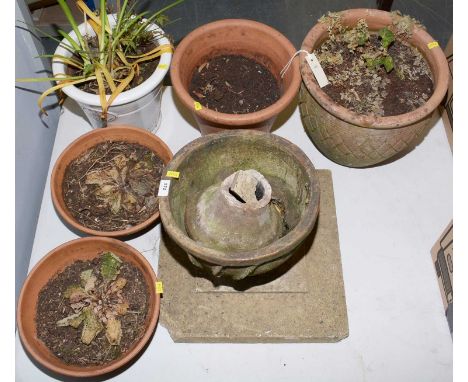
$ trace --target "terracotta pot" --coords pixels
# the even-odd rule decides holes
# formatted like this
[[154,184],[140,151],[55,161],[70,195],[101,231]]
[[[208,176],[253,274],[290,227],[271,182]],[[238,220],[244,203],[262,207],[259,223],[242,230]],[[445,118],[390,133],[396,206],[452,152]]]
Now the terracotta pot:
[[54,205],[60,216],[69,224],[74,228],[87,234],[96,236],[119,237],[131,235],[151,225],[159,216],[159,210],[153,214],[150,218],[143,222],[128,229],[116,231],[99,231],[86,227],[77,221],[69,211],[65,204],[63,197],[62,185],[66,169],[69,164],[80,155],[92,147],[100,143],[107,141],[125,141],[131,143],[136,143],[146,147],[158,155],[166,165],[170,161],[173,155],[169,148],[160,138],[149,132],[140,128],[131,126],[121,125],[98,129],[89,132],[81,136],[71,143],[62,153],[57,160],[51,175],[51,192]]
[[[417,48],[427,60],[433,75],[434,83],[434,93],[424,105],[411,112],[395,116],[381,117],[370,115],[360,115],[337,104],[319,87],[311,70],[304,58],[305,53],[301,54],[300,67],[303,80],[299,97],[299,107],[304,126],[311,139],[321,152],[330,159],[340,164],[351,167],[365,167],[379,163],[413,147],[430,123],[432,114],[441,102],[447,90],[449,75],[447,62],[443,51],[439,46],[429,50],[428,43],[435,41],[429,34],[422,29],[415,27],[409,43]],[[353,9],[342,12],[342,24],[353,27],[359,19],[364,18],[372,32],[392,24],[392,13],[370,9]],[[301,49],[311,52],[322,44],[328,37],[327,25],[318,22],[309,32],[304,39]]]
[[[156,292],[154,286],[157,279],[151,266],[145,258],[136,250],[127,244],[116,239],[106,238],[90,237],[73,240],[62,245],[49,252],[30,272],[24,284],[20,294],[17,310],[17,322],[20,338],[27,352],[38,362],[45,367],[59,374],[74,377],[90,377],[105,374],[115,370],[127,363],[139,353],[150,338],[155,329],[159,315],[160,303],[160,296]],[[131,349],[119,358],[103,366],[95,366],[83,367],[66,364],[49,350],[42,341],[37,338],[35,317],[39,293],[51,278],[68,266],[78,260],[89,260],[95,258],[102,251],[112,251],[124,261],[130,263],[140,269],[148,286],[149,294],[149,304],[145,332],[141,339],[135,342]]]
[[[272,134],[249,130],[233,130],[198,138],[182,148],[168,165],[166,169],[180,172],[180,179],[172,181],[168,197],[161,197],[160,202],[161,219],[165,230],[178,246],[187,252],[190,260],[195,266],[201,268],[205,273],[218,279],[237,280],[267,272],[279,266],[295,253],[295,251],[311,232],[316,222],[319,206],[320,191],[318,179],[314,167],[306,155],[295,145],[283,138]],[[249,169],[256,170],[270,182],[273,194],[282,195],[287,204],[298,212],[295,222],[290,225],[291,229],[283,236],[258,249],[244,250],[221,250],[216,247],[192,239],[187,233],[187,216],[190,215],[191,203],[196,203],[199,196],[212,186],[219,183],[234,172]],[[279,178],[283,183],[274,185],[275,178]],[[241,228],[238,233],[231,233],[235,236],[243,233]]]
[[[296,59],[281,81],[280,72],[294,54],[296,50],[289,40],[275,29],[261,23],[249,20],[239,19],[226,19],[207,24],[194,30],[185,37],[176,48],[170,70],[172,82],[175,92],[186,108],[193,112],[202,135],[218,132],[227,129],[255,129],[269,132],[272,125],[278,114],[288,106],[297,93],[300,83],[299,65]],[[281,85],[282,94],[279,100],[265,109],[256,112],[245,114],[230,114],[217,112],[204,107],[195,111],[194,100],[190,95],[188,89],[194,70],[204,62],[212,58],[224,54],[239,54],[255,60],[268,68]]]

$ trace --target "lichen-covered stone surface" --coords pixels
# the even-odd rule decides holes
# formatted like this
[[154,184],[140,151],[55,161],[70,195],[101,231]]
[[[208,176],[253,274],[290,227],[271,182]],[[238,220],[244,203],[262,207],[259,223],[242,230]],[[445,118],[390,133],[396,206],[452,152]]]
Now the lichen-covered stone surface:
[[[261,275],[239,281],[225,293],[214,287],[210,290],[197,288],[197,278],[202,274],[190,262],[183,250],[176,246],[167,235],[163,234],[160,247],[159,269],[158,273],[165,286],[164,296],[162,300],[160,323],[168,329],[173,340],[177,342],[239,342],[250,343],[291,342],[336,342],[348,336],[348,321],[341,263],[334,197],[331,173],[327,170],[318,170],[321,192],[319,218],[316,228],[305,241],[296,254],[272,273]],[[304,286],[299,290],[291,286],[294,280],[287,280],[287,274],[296,266],[301,266],[301,271],[296,273],[297,282]],[[282,290],[278,290],[278,285],[284,285]],[[275,284],[275,288],[269,288],[270,284]],[[282,279],[286,279],[285,283],[281,284]]]
[[[246,130],[233,130],[201,137],[184,146],[174,157],[166,169],[180,172],[180,178],[172,182],[168,197],[160,198],[161,221],[167,233],[179,246],[185,250],[190,261],[196,266],[219,279],[230,279],[239,280],[268,272],[284,263],[291,256],[313,229],[318,213],[320,190],[316,172],[310,160],[301,149],[286,139],[276,135]],[[258,203],[267,202],[270,210],[273,234],[263,239],[245,223],[246,214],[238,214],[237,229],[225,230],[226,224],[216,221],[221,216],[221,220],[231,219],[235,221],[234,213],[223,215],[221,203],[209,203],[213,196],[210,187],[220,184],[238,171],[254,169],[268,181],[264,185],[264,197],[267,191],[267,185],[271,186],[271,197],[269,201],[262,198]],[[208,235],[198,235],[194,225],[199,224],[203,226],[203,220],[212,225],[210,240],[204,240]],[[207,214],[206,219],[199,219],[199,211]],[[250,208],[247,204],[238,203],[245,208]]]

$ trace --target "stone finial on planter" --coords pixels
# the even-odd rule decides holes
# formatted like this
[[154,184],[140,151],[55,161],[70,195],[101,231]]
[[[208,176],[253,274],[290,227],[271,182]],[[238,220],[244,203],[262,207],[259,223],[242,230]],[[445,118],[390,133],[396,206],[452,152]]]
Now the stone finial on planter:
[[185,215],[185,223],[189,236],[196,241],[220,250],[241,251],[253,250],[267,245],[281,236],[283,215],[271,203],[272,188],[264,176],[255,170],[250,169],[245,171],[241,170],[229,175],[222,183],[211,186],[203,192],[199,199],[189,206]]

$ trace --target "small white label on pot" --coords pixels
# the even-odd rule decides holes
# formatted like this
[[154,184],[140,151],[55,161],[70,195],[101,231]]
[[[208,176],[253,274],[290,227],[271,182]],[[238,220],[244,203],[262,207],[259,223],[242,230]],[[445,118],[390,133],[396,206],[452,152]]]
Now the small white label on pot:
[[327,77],[316,56],[314,53],[308,53],[310,54],[306,55],[306,60],[310,67],[318,83],[321,88],[329,84]]
[[171,180],[161,180],[159,187],[158,194],[158,196],[168,196]]

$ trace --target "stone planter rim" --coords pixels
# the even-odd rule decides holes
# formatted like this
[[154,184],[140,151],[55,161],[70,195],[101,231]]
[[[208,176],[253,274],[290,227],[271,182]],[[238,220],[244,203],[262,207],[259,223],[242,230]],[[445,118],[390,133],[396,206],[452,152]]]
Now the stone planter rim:
[[212,264],[231,267],[240,267],[252,265],[259,265],[281,257],[288,254],[301,244],[314,228],[318,216],[320,191],[318,178],[314,167],[310,160],[299,147],[286,139],[273,134],[251,130],[230,130],[219,133],[203,136],[191,142],[178,151],[166,168],[167,171],[178,171],[179,166],[193,151],[198,150],[214,141],[228,138],[255,136],[271,139],[286,148],[290,154],[296,157],[303,167],[311,181],[309,185],[311,198],[299,222],[289,233],[272,243],[260,249],[235,253],[237,258],[227,258],[222,255],[222,251],[206,247],[192,239],[180,229],[175,220],[171,211],[169,197],[160,197],[160,209],[161,219],[165,230],[177,245],[198,258]]
[[172,84],[177,95],[184,105],[190,110],[196,112],[197,116],[213,123],[217,124],[240,127],[260,123],[276,116],[290,104],[296,95],[301,82],[301,78],[298,61],[294,59],[288,71],[292,73],[292,79],[291,84],[276,102],[262,110],[251,113],[243,114],[235,114],[223,113],[203,107],[202,109],[195,111],[194,106],[194,100],[186,89],[178,73],[181,61],[184,59],[184,53],[199,36],[211,33],[216,33],[217,30],[229,27],[236,27],[243,26],[265,32],[271,35],[290,53],[291,58],[297,50],[292,44],[284,35],[275,29],[265,24],[256,21],[245,19],[223,19],[200,26],[184,37],[177,47],[172,58],[172,62],[170,70]]
[[[430,67],[434,81],[434,92],[425,104],[411,112],[394,116],[382,117],[370,115],[362,115],[354,112],[336,103],[319,87],[311,70],[305,60],[305,53],[300,53],[300,69],[303,81],[312,97],[327,111],[339,119],[358,126],[375,129],[393,129],[413,124],[429,116],[441,103],[446,93],[449,81],[449,70],[444,51],[438,46],[432,49],[428,48],[427,44],[435,40],[422,28],[414,27],[413,36],[410,41],[411,45],[416,46],[425,57],[431,55],[435,62],[435,67],[437,74]],[[343,17],[362,18],[380,18],[389,26],[392,22],[392,13],[373,9],[360,8],[358,9],[351,9],[340,12]],[[316,48],[316,44],[321,41],[328,32],[325,24],[318,22],[307,34],[303,41],[301,49],[311,52]]]

